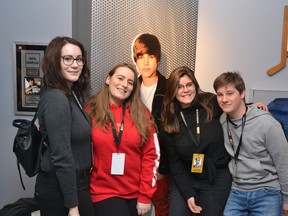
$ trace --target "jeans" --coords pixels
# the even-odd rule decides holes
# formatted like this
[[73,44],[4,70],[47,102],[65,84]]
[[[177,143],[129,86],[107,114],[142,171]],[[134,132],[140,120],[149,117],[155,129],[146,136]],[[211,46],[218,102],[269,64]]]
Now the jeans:
[[282,213],[283,198],[280,190],[262,188],[254,191],[243,191],[232,189],[229,196],[224,212],[224,216],[261,216],[265,215],[274,216],[280,216]]

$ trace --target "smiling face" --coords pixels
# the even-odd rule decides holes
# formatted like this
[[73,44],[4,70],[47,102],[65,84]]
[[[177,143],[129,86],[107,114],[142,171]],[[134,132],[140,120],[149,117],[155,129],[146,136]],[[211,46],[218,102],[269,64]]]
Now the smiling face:
[[116,105],[121,105],[131,94],[133,90],[134,86],[135,77],[133,71],[127,67],[120,67],[115,70],[115,72],[112,76],[108,76],[106,79],[106,83],[109,87],[109,96],[110,102]]
[[76,60],[72,62],[73,63],[69,66],[65,64],[64,63],[63,56],[70,56],[74,58],[74,59],[81,58],[82,58],[82,54],[81,49],[77,46],[73,44],[67,43],[62,47],[61,54],[61,71],[64,77],[71,85],[78,80],[81,74],[83,67],[83,65],[78,65],[76,61]]
[[245,90],[241,91],[243,92],[241,93],[236,89],[234,84],[227,84],[226,86],[222,86],[217,89],[217,100],[219,105],[224,112],[228,114],[231,119],[232,117],[232,119],[241,117],[245,112],[246,108],[245,101]]
[[179,102],[182,108],[187,108],[190,106],[194,99],[196,95],[196,90],[195,85],[190,77],[186,75],[185,75],[179,79],[178,87],[177,90],[176,94],[176,98]]

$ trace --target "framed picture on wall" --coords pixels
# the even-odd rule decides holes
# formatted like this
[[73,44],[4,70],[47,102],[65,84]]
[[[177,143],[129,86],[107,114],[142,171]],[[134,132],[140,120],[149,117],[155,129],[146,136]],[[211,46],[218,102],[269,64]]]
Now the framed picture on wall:
[[15,115],[33,115],[36,110],[39,101],[42,83],[43,73],[41,69],[41,61],[44,55],[47,45],[48,44],[40,43],[14,42],[13,45],[15,72]]

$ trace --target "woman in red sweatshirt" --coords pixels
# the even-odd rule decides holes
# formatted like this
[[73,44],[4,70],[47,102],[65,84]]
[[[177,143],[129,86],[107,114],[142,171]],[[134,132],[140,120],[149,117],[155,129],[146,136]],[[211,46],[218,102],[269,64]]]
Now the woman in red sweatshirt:
[[91,97],[87,105],[86,109],[92,120],[92,136],[94,160],[93,170],[91,175],[90,192],[94,207],[96,216],[100,215],[111,216],[117,215],[134,216],[145,214],[150,208],[151,198],[156,189],[156,175],[158,168],[160,155],[160,151],[155,127],[151,115],[145,106],[141,101],[136,69],[131,65],[123,63],[118,65],[111,70],[105,79],[105,83],[101,90],[95,95]]

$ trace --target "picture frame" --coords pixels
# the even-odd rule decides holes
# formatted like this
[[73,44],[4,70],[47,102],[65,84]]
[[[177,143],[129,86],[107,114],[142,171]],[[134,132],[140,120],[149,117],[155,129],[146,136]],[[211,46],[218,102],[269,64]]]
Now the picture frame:
[[44,55],[47,45],[48,44],[42,43],[18,42],[13,42],[13,46],[15,78],[15,115],[34,115],[40,98],[41,86],[42,86],[43,72],[41,68],[41,61]]

